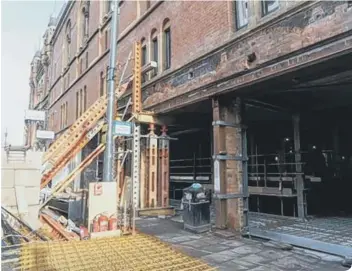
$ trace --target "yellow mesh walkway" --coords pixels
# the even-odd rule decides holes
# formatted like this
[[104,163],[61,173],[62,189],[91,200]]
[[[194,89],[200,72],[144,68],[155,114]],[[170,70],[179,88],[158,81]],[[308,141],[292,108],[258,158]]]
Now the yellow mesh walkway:
[[179,270],[197,271],[216,270],[203,262],[172,249],[170,245],[164,243],[153,237],[141,234],[128,236],[95,239],[84,241],[41,242],[24,244],[21,249],[20,264],[20,270],[60,271],[99,270],[104,270],[108,271],[115,270],[127,271],[132,270]]

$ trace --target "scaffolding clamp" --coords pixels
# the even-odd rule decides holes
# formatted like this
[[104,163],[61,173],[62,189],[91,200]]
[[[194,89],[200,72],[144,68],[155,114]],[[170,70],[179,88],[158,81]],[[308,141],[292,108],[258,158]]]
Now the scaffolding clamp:
[[246,126],[242,124],[238,124],[228,123],[224,121],[218,120],[212,122],[212,126],[219,126],[232,127],[236,128],[247,129],[247,126]]
[[244,161],[248,161],[248,157],[246,157],[235,155],[214,155],[213,158],[215,160],[227,160]]

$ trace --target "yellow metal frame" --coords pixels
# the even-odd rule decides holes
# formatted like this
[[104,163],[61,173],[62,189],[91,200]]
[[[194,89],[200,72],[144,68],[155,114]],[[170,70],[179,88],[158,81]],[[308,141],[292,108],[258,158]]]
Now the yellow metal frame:
[[86,270],[103,270],[140,271],[151,270],[156,271],[167,270],[184,271],[182,270],[195,271],[207,271],[216,269],[201,261],[186,255],[174,249],[169,245],[153,237],[141,234],[118,237],[100,238],[83,241],[52,242],[30,243],[25,244],[21,247],[20,258],[20,270],[54,270],[58,271],[63,270],[77,271]]

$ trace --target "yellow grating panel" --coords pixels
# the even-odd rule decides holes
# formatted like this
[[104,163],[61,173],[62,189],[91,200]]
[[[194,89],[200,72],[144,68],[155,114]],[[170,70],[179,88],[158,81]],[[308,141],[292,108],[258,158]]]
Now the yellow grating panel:
[[146,270],[174,270],[180,271],[184,270],[191,271],[199,271],[216,270],[200,260],[188,256],[171,248],[171,246],[158,240],[157,238],[141,234],[127,236],[95,239],[84,241],[48,242],[27,243],[23,245],[21,249],[20,264],[20,270],[60,271],[99,270],[104,270],[108,271],[115,270],[127,271]]

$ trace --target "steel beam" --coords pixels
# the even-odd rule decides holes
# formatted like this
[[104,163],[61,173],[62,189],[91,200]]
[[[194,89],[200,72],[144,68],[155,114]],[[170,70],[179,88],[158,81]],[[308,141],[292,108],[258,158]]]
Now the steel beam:
[[[302,173],[301,155],[300,150],[301,152],[300,141],[300,116],[299,114],[295,114],[292,119],[293,121],[293,130],[294,144],[295,160],[296,166],[295,164],[296,172],[298,173]],[[306,216],[306,212],[305,210],[306,208],[304,198],[304,181],[302,175],[303,174],[297,174],[296,177],[297,202],[298,216],[298,217],[302,218]]]

